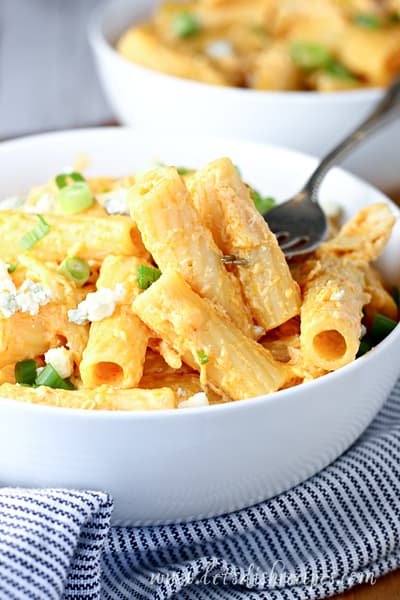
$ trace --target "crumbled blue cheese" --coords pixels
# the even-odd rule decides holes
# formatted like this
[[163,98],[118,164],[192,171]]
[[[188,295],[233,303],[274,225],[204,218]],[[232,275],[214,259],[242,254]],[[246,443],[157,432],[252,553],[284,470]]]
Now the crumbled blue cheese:
[[44,357],[46,364],[50,364],[57,372],[62,379],[68,378],[72,375],[74,363],[73,362],[72,352],[64,347],[58,347],[50,349],[45,353]]
[[341,289],[331,295],[331,300],[334,301],[339,301],[343,299],[345,293],[343,289]]
[[365,325],[363,324],[361,324],[361,328],[360,339],[362,339],[367,333],[367,329]]
[[205,53],[210,57],[215,59],[228,58],[234,54],[234,50],[232,45],[229,41],[223,40],[219,40],[209,43],[205,49]]
[[42,194],[34,205],[28,205],[24,208],[24,212],[29,213],[48,213],[54,211],[55,205],[53,196],[48,193]]
[[330,198],[321,198],[319,202],[322,209],[327,217],[335,219],[340,217],[343,211],[343,210],[340,204]]
[[98,199],[103,205],[105,209],[109,215],[130,215],[127,198],[128,190],[126,189],[120,189],[104,194],[98,195]]
[[100,321],[112,315],[115,309],[117,303],[123,300],[127,290],[123,284],[118,284],[114,290],[107,288],[100,288],[97,292],[88,294],[85,299],[79,304],[77,308],[68,311],[68,317],[69,321],[81,325],[91,322]]
[[21,196],[11,196],[13,197],[8,197],[0,200],[0,210],[15,210],[19,208],[26,202],[26,198]]
[[204,392],[198,392],[192,396],[187,400],[182,401],[178,404],[178,408],[194,408],[208,406],[209,402],[207,396]]
[[0,311],[5,318],[9,318],[15,313],[19,311],[24,313],[28,313],[32,316],[38,314],[40,307],[50,302],[52,297],[50,291],[46,289],[40,284],[27,279],[22,284],[18,290],[8,272],[6,264],[0,260]]

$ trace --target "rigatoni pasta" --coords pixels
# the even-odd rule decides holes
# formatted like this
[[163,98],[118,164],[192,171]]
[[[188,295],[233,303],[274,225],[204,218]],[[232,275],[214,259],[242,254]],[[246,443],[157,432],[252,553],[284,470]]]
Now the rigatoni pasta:
[[[390,292],[373,264],[388,241],[395,220],[387,204],[369,205],[341,227],[336,223],[331,238],[313,253],[287,262],[276,240],[258,211],[265,212],[274,203],[244,183],[232,161],[224,157],[197,171],[183,167],[162,167],[116,180],[106,177],[88,180],[79,172],[64,173],[30,193],[26,202],[7,200],[7,211],[0,211],[0,397],[63,408],[122,411],[191,409],[263,395],[307,382],[343,366],[374,346],[397,325],[400,291]],[[218,0],[209,0],[210,5],[221,6]]]

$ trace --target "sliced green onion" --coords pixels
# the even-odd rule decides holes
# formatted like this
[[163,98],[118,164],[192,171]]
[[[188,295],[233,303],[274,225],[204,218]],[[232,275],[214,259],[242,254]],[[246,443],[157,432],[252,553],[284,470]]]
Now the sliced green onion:
[[274,207],[276,203],[275,199],[271,197],[263,197],[257,190],[251,189],[250,194],[258,211],[262,214],[264,214]]
[[85,182],[76,182],[61,189],[57,198],[62,212],[66,214],[72,214],[81,212],[90,207],[93,203],[93,196],[88,184]]
[[365,354],[372,348],[372,344],[371,341],[366,338],[364,338],[364,339],[360,341],[360,344],[359,349],[357,353],[356,358],[360,358],[359,357],[364,355]]
[[173,24],[173,30],[176,36],[180,38],[187,38],[192,36],[196,34],[200,31],[200,25],[195,15],[187,12],[181,12],[174,17]]
[[400,22],[400,14],[394,13],[392,13],[388,18],[388,23],[392,25],[397,24]]
[[203,349],[196,352],[200,363],[200,365],[204,365],[208,363],[209,360],[207,355],[205,351]]
[[374,321],[371,328],[369,332],[370,337],[374,343],[378,343],[388,336],[394,329],[397,325],[397,322],[379,313],[375,317]]
[[356,80],[356,77],[345,67],[337,61],[333,60],[326,68],[326,72],[330,75],[341,79]]
[[59,267],[58,272],[68,279],[73,280],[76,284],[79,287],[83,286],[88,280],[90,276],[90,267],[86,261],[78,257],[69,257],[64,260]]
[[54,389],[58,389],[73,390],[74,386],[67,380],[63,380],[51,364],[47,364],[39,374],[36,378],[35,383],[38,386],[43,385]]
[[182,167],[177,167],[177,170],[178,174],[182,176],[186,175],[190,173],[190,169],[180,166]]
[[158,280],[162,273],[159,269],[151,267],[144,265],[138,265],[137,270],[138,284],[141,289],[144,290],[148,289],[154,282]]
[[359,26],[362,27],[370,29],[379,29],[381,25],[380,19],[375,16],[376,15],[366,14],[357,14],[353,19],[354,23]]
[[14,371],[15,371],[15,375],[16,383],[23,385],[27,385],[31,386],[35,383],[37,372],[36,362],[32,359],[16,363]]
[[60,190],[69,185],[69,180],[71,180],[75,182],[83,182],[87,181],[85,179],[80,173],[76,172],[73,172],[69,173],[61,174],[55,177],[55,181],[57,186]]
[[17,263],[9,264],[7,268],[9,274],[11,274],[15,272],[19,265],[18,261]]
[[320,68],[325,68],[332,62],[332,56],[329,50],[323,46],[317,44],[306,42],[301,42],[300,41],[293,43],[291,49],[291,56],[295,64],[301,68],[307,70],[312,70]]
[[392,295],[393,298],[398,308],[400,308],[400,289],[397,287],[393,287],[391,291]]
[[49,233],[50,227],[42,215],[37,215],[39,223],[35,228],[28,232],[21,238],[20,243],[21,247],[26,251],[28,251]]

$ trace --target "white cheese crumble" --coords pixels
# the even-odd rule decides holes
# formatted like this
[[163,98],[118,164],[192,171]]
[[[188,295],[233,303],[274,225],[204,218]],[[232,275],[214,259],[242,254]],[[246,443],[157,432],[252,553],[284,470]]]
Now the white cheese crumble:
[[120,189],[99,196],[99,199],[102,200],[102,204],[109,215],[130,215],[127,199],[128,191],[127,189]]
[[198,392],[192,396],[187,400],[182,401],[178,404],[178,408],[192,408],[208,406],[209,404],[208,399],[205,393],[203,392]]
[[29,205],[24,208],[24,212],[29,213],[48,213],[53,211],[55,207],[53,198],[50,194],[46,193],[40,197],[35,205]]
[[342,208],[339,203],[329,198],[322,198],[320,201],[320,205],[327,217],[332,218],[337,218],[341,216],[342,212]]
[[68,311],[68,317],[69,321],[81,325],[91,322],[100,321],[112,315],[118,302],[122,301],[126,293],[126,287],[122,284],[118,284],[114,290],[107,288],[100,288],[97,292],[88,294],[85,299],[79,304],[77,308]]
[[229,41],[223,40],[218,40],[208,44],[206,48],[205,47],[205,52],[209,57],[217,59],[222,58],[229,58],[234,54],[234,50],[232,45]]
[[19,208],[26,202],[26,198],[21,196],[11,196],[13,197],[8,197],[1,200],[0,203],[0,210],[15,210]]
[[263,327],[259,326],[253,326],[253,330],[254,334],[257,338],[259,338],[263,336],[265,332],[265,330]]
[[361,328],[360,339],[362,339],[367,333],[367,329],[365,325],[363,324],[361,324]]
[[341,289],[331,295],[331,300],[334,301],[339,301],[343,298],[345,293],[343,289]]
[[45,288],[40,284],[27,279],[23,282],[19,289],[17,290],[7,270],[7,265],[2,261],[0,261],[0,310],[4,317],[8,318],[19,311],[24,313],[28,313],[32,316],[38,314],[40,306],[48,304],[52,298],[49,290]]
[[50,349],[45,353],[44,357],[46,364],[50,364],[57,372],[62,379],[65,379],[71,376],[73,372],[73,359],[71,351],[63,347],[58,347]]

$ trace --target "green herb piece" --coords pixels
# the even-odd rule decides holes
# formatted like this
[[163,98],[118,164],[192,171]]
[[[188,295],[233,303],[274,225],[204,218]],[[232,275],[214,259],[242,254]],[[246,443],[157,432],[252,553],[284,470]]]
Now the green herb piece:
[[138,284],[141,289],[144,290],[148,289],[153,283],[159,279],[162,273],[159,269],[151,267],[144,265],[138,265],[137,270]]
[[272,208],[276,205],[275,199],[271,197],[263,197],[257,190],[251,189],[250,194],[253,200],[258,211],[262,214],[266,213]]
[[18,261],[17,263],[9,264],[7,269],[9,274],[10,274],[14,273],[17,269],[19,265]]
[[397,287],[393,287],[391,291],[392,296],[398,308],[400,308],[400,289]]
[[38,386],[42,385],[56,389],[60,389],[71,390],[75,389],[73,385],[67,380],[63,380],[51,364],[47,364],[39,374],[36,378],[35,383]]
[[388,23],[392,25],[398,24],[400,21],[400,16],[398,13],[394,13],[388,16]]
[[15,375],[16,383],[29,386],[33,385],[35,382],[37,374],[37,369],[35,361],[32,359],[28,360],[22,361],[16,363],[14,371],[15,371]]
[[203,349],[196,352],[200,363],[200,365],[204,365],[208,363],[209,361],[208,357],[205,351]]
[[87,181],[85,179],[80,173],[76,172],[72,172],[70,173],[66,173],[60,174],[55,177],[55,182],[57,186],[60,190],[68,186],[70,182],[69,180],[71,180],[75,182],[83,182]]
[[190,13],[186,12],[181,12],[174,17],[173,24],[173,30],[176,36],[180,38],[186,38],[191,37],[197,34],[200,30],[200,25],[196,16]]
[[372,340],[375,344],[378,343],[388,336],[394,329],[397,325],[397,322],[379,313],[375,317],[374,321],[370,330],[369,335]]
[[356,77],[345,67],[340,63],[338,61],[332,60],[330,64],[325,69],[328,74],[334,77],[350,80],[356,80]]
[[93,203],[93,196],[88,184],[85,182],[79,181],[77,182],[63,187],[60,191],[57,197],[58,202],[63,213],[70,214],[78,213],[90,207]]
[[182,176],[186,175],[190,173],[190,169],[180,166],[182,167],[177,167],[177,170],[178,174]]
[[323,46],[317,44],[306,42],[301,42],[300,41],[293,43],[291,49],[291,55],[292,59],[296,65],[305,70],[313,70],[321,68],[326,68],[332,63],[332,56],[329,50]]
[[370,29],[379,29],[381,26],[381,22],[379,18],[374,15],[370,14],[357,14],[353,19],[354,23],[359,26]]
[[73,280],[76,284],[79,287],[83,286],[88,280],[90,276],[90,267],[86,261],[78,257],[69,257],[64,260],[59,267],[58,272],[68,279]]
[[356,357],[357,358],[364,355],[365,354],[372,348],[372,344],[370,340],[366,338],[364,338],[364,339],[360,341],[360,345]]
[[50,227],[42,215],[37,215],[39,223],[35,228],[28,232],[21,238],[20,243],[21,247],[26,251],[30,250],[34,246],[50,232]]

